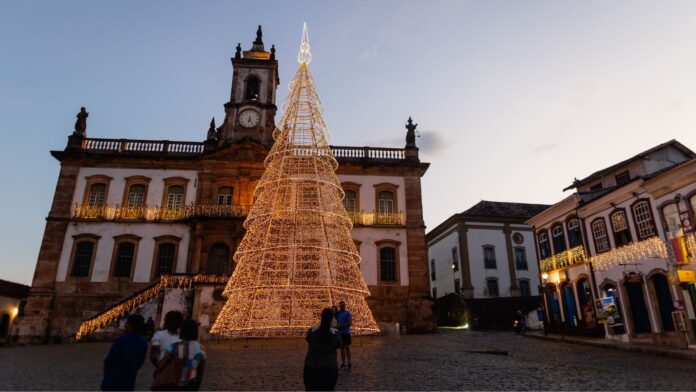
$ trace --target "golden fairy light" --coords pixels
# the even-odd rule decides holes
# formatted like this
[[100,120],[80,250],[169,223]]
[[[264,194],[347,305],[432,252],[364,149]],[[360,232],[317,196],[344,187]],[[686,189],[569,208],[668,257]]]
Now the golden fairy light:
[[583,246],[575,247],[547,258],[540,261],[540,272],[545,273],[555,270],[566,268],[573,265],[584,263],[586,260],[585,254]]
[[111,307],[105,311],[81,323],[74,340],[78,341],[101,328],[105,327],[122,318],[137,308],[153,299],[163,290],[169,288],[175,288],[190,289],[195,284],[225,284],[227,280],[227,276],[196,274],[198,275],[189,275],[170,274],[161,276],[156,283],[140,292]]
[[344,195],[335,172],[338,164],[328,144],[328,132],[321,113],[322,109],[308,66],[311,56],[305,23],[298,60],[301,64],[290,85],[290,92],[283,106],[285,111],[273,135],[275,142],[265,161],[266,168],[255,191],[256,200],[244,224],[246,233],[235,254],[236,268],[224,292],[228,299],[211,329],[211,333],[234,336],[303,336],[311,326],[317,324],[322,309],[344,300],[353,314],[352,332],[358,334],[375,333],[379,330],[365,299],[370,294],[359,269],[360,257],[350,233],[352,223],[342,203]]
[[660,261],[665,261],[669,259],[667,247],[664,241],[657,237],[653,237],[645,240],[628,244],[616,249],[593,256],[589,260],[597,270],[605,270],[619,264],[631,264],[646,260],[654,259]]

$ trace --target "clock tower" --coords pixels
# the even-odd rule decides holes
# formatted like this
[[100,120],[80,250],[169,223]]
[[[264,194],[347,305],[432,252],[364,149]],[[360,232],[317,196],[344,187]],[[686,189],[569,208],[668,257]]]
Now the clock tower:
[[243,52],[240,44],[237,45],[235,55],[232,59],[233,70],[230,100],[225,106],[225,121],[219,129],[218,144],[222,145],[247,140],[257,142],[269,148],[273,144],[272,133],[275,127],[274,119],[277,109],[275,102],[277,87],[279,83],[278,64],[275,58],[275,49],[273,45],[268,53],[264,48],[261,25],[259,26],[251,49]]

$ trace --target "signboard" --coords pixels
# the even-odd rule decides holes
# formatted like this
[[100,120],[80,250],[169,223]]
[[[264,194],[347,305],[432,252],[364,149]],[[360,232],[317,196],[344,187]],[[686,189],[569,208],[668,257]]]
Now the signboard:
[[605,297],[598,300],[599,302],[597,310],[598,316],[597,315],[598,322],[602,323],[606,323],[611,326],[621,323],[621,318],[617,303],[616,302],[616,298],[612,296],[608,296],[610,297]]
[[696,282],[696,271],[683,269],[678,269],[677,272],[680,282]]

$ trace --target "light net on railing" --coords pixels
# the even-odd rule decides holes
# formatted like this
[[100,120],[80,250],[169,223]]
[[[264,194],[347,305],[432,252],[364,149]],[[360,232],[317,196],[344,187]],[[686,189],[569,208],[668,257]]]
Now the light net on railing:
[[540,261],[540,270],[542,273],[565,268],[574,265],[584,263],[586,260],[583,246],[578,246],[562,252]]
[[598,270],[606,270],[616,265],[623,264],[633,264],[643,260],[652,259],[667,261],[669,258],[667,247],[664,241],[656,236],[645,240],[628,244],[623,246],[594,256],[588,260],[593,263],[594,268]]
[[[353,314],[352,331],[357,334],[375,333],[379,330],[365,299],[370,294],[359,268],[360,257],[350,234],[352,224],[341,201],[344,195],[335,172],[338,164],[328,145],[326,126],[321,114],[321,106],[308,66],[310,56],[302,55],[300,66],[291,83],[291,90],[284,104],[284,114],[273,134],[275,142],[265,161],[266,168],[255,191],[256,201],[245,222],[246,233],[234,256],[236,268],[224,292],[228,299],[212,328],[211,333],[238,336],[303,336],[311,326],[318,324],[321,310],[344,301]],[[309,50],[309,42],[303,42],[302,50]]]

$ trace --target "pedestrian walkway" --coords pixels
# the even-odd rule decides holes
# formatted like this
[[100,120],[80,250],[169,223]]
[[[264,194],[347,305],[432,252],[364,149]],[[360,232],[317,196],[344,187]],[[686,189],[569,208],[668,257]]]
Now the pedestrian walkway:
[[682,359],[696,360],[696,350],[686,349],[681,349],[652,344],[634,343],[625,343],[606,339],[581,336],[573,336],[553,334],[549,334],[545,336],[543,332],[535,331],[528,331],[525,336],[539,339],[543,339],[551,341],[560,341],[573,344],[632,352],[642,353]]

